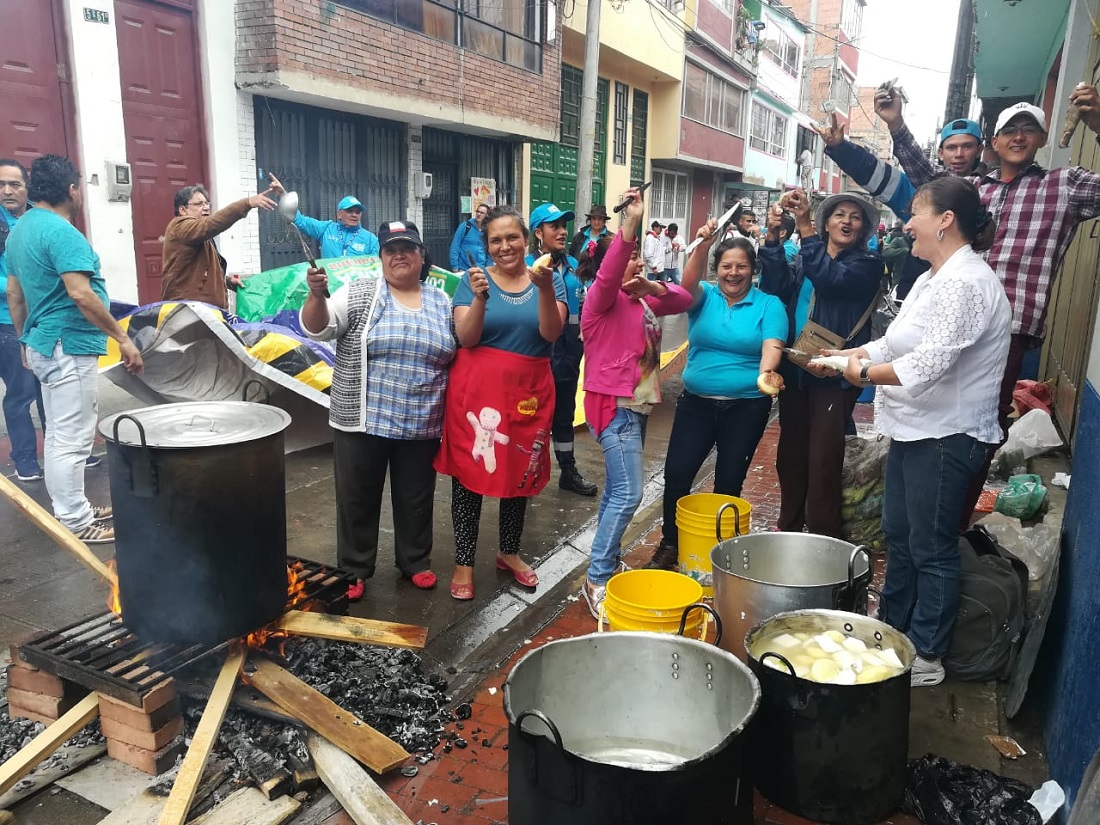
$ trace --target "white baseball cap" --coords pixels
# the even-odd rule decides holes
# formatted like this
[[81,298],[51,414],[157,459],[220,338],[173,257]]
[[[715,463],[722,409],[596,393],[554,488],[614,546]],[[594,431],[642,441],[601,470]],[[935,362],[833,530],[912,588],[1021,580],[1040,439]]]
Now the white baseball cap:
[[1020,102],[1003,110],[998,117],[995,125],[994,134],[999,133],[1008,123],[1012,118],[1018,115],[1026,115],[1034,119],[1044,133],[1047,132],[1047,128],[1045,118],[1045,114],[1042,109],[1026,102]]

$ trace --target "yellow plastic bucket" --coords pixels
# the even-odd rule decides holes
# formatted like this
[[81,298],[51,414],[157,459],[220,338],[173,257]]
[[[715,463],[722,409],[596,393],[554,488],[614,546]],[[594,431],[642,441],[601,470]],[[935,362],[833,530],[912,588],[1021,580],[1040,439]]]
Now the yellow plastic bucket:
[[606,620],[610,631],[644,631],[676,634],[684,621],[684,636],[701,639],[705,637],[709,616],[705,609],[692,609],[684,620],[684,611],[699,603],[703,595],[701,585],[691,578],[672,571],[648,569],[626,571],[612,577],[607,583],[598,630]]
[[698,493],[680,498],[677,503],[676,522],[679,537],[678,550],[679,569],[681,573],[697,581],[702,587],[704,596],[713,597],[713,576],[710,553],[714,546],[723,540],[750,532],[752,505],[746,500],[731,496],[712,493]]

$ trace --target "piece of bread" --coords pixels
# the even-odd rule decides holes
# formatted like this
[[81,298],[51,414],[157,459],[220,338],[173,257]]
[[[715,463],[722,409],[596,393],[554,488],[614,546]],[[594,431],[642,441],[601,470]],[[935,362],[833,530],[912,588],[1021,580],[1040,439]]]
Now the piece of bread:
[[543,270],[552,269],[553,263],[552,254],[547,253],[535,260],[532,265],[532,268],[538,270]]
[[781,378],[776,372],[766,372],[760,374],[757,381],[757,387],[761,393],[771,396],[777,396],[782,387]]

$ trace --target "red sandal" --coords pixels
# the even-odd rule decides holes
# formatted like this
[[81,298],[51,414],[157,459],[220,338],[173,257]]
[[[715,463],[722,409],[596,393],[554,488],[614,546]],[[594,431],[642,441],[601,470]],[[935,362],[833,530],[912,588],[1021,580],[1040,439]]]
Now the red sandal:
[[502,556],[499,553],[496,558],[496,567],[501,570],[511,573],[518,584],[528,588],[535,588],[539,585],[539,580],[535,571],[531,569],[525,571],[514,568],[509,565],[504,561]]
[[410,577],[412,583],[418,588],[424,590],[433,589],[437,584],[437,576],[430,570],[426,570],[415,574]]

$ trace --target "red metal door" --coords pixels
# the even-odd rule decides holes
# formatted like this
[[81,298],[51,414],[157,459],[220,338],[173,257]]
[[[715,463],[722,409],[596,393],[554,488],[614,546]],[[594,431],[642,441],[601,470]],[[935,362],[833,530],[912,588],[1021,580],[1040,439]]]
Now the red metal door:
[[115,8],[127,157],[133,171],[132,205],[139,300],[144,303],[160,300],[163,231],[173,216],[173,196],[180,187],[201,181],[205,176],[202,107],[196,56],[193,11],[137,0],[116,0]]
[[63,85],[68,59],[59,52],[55,23],[56,3],[46,1],[0,0],[0,20],[3,24],[3,45],[0,49],[0,157],[13,157],[29,167],[34,158],[47,153],[70,155],[67,92]]

